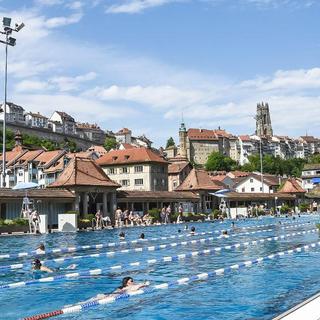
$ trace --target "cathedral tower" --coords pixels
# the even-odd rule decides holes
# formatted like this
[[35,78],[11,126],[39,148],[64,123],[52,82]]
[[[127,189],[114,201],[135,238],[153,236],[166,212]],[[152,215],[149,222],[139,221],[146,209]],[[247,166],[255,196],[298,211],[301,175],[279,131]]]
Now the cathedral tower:
[[261,105],[259,102],[257,105],[257,111],[255,119],[256,119],[256,135],[261,137],[262,136],[273,136],[273,132],[271,122],[271,121],[268,102],[264,104],[262,101]]

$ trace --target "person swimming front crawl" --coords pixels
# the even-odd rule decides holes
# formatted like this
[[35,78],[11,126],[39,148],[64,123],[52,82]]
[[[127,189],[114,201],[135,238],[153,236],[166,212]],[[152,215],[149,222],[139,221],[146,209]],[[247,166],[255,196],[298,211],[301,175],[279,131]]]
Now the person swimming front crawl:
[[[109,293],[97,294],[96,296],[85,301],[79,302],[76,305],[92,302],[103,299],[109,297],[116,297],[122,294],[134,292],[151,284],[148,280],[142,283],[135,283],[132,277],[124,277],[122,280],[122,284],[115,290],[111,293]],[[64,307],[69,307],[70,305],[66,306]]]
[[65,270],[72,270],[76,269],[77,265],[78,264],[72,264],[66,267],[60,267],[53,269],[47,267],[43,265],[39,259],[34,259],[32,262],[32,270],[37,271],[41,271],[45,272],[52,273],[56,271]]

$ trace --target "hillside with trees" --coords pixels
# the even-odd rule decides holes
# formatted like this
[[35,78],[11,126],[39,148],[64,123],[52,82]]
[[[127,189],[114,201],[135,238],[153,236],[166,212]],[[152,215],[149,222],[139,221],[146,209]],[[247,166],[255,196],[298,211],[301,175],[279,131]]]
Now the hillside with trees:
[[[271,155],[265,155],[262,160],[263,166],[263,172],[266,173],[283,176],[283,175],[295,177],[300,177],[304,164],[309,163],[320,163],[320,154],[315,154],[306,159],[297,158],[287,159],[283,159],[279,157],[275,157]],[[204,168],[208,171],[225,171],[238,170],[250,172],[256,171],[260,171],[260,157],[258,154],[249,156],[248,158],[249,162],[242,166],[239,165],[233,160],[229,157],[223,155],[218,152],[212,152],[209,156]]]

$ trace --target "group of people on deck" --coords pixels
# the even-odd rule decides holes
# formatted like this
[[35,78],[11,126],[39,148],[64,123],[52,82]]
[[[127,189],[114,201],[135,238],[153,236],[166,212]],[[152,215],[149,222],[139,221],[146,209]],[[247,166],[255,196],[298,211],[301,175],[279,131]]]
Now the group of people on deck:
[[115,226],[118,227],[126,226],[143,225],[151,225],[152,221],[152,217],[147,212],[142,216],[141,217],[138,213],[134,213],[134,212],[127,209],[123,211],[122,211],[119,206],[115,212]]

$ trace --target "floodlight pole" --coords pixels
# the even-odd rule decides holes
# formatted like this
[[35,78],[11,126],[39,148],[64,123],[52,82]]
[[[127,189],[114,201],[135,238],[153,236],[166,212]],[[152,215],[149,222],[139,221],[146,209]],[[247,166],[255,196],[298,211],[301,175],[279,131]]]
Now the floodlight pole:
[[3,20],[4,31],[0,31],[0,33],[5,35],[5,41],[0,40],[0,44],[1,43],[5,44],[5,68],[4,91],[4,102],[3,111],[4,115],[3,122],[3,139],[2,144],[3,142],[2,159],[2,187],[5,188],[6,186],[6,131],[6,118],[7,96],[7,90],[8,56],[8,45],[13,46],[15,45],[15,39],[11,37],[8,36],[12,34],[12,31],[18,32],[25,26],[24,23],[18,24],[15,25],[15,29],[10,27],[11,22],[11,18],[8,18],[4,17]]
[[4,108],[3,129],[3,141],[2,160],[3,160],[2,165],[2,187],[5,188],[6,186],[6,180],[5,182],[6,176],[6,116],[7,96],[7,72],[8,52],[8,30],[6,33],[5,53],[5,70],[4,89],[4,105],[3,110]]
[[263,165],[262,150],[262,138],[260,135],[260,163],[261,179],[261,190],[263,194],[264,191],[263,175]]

